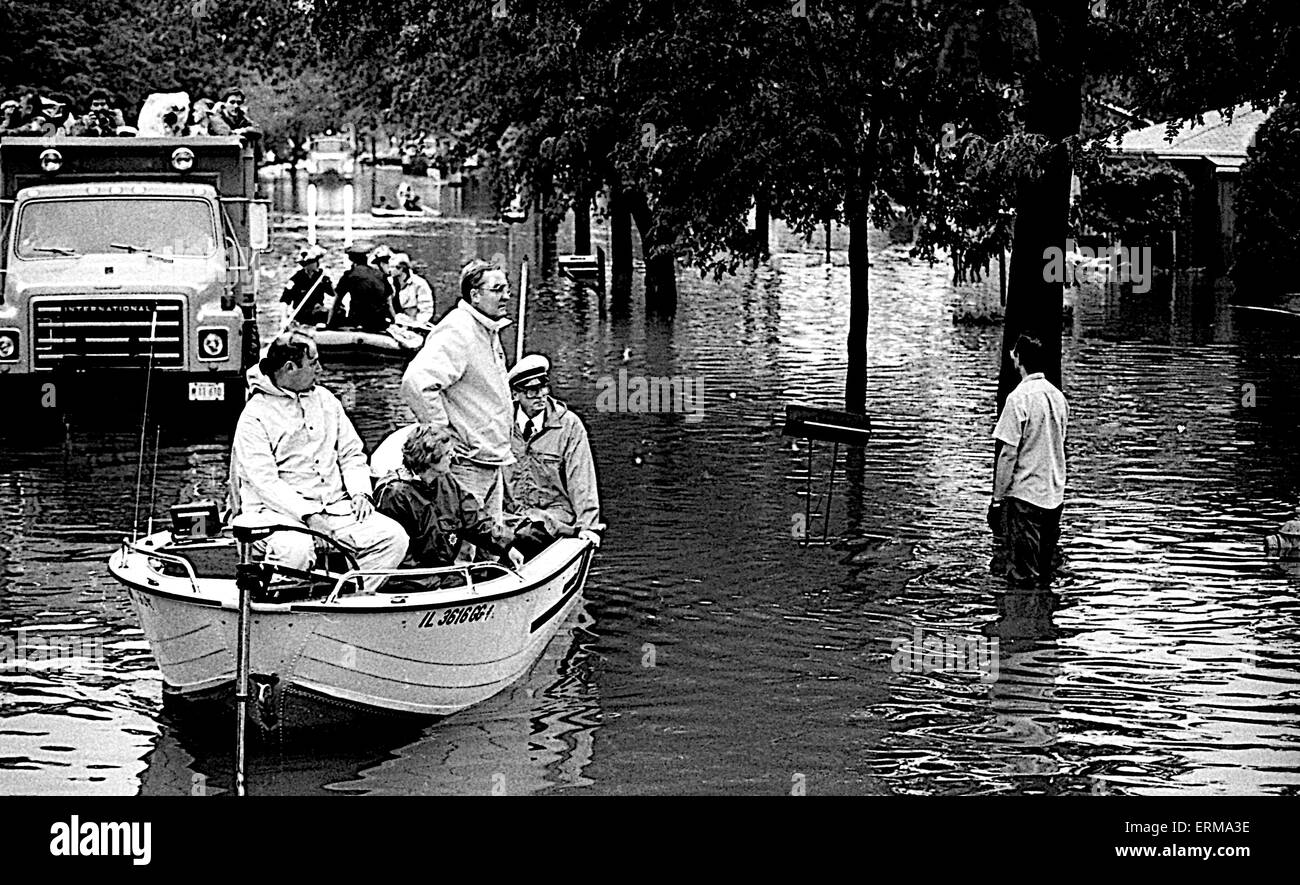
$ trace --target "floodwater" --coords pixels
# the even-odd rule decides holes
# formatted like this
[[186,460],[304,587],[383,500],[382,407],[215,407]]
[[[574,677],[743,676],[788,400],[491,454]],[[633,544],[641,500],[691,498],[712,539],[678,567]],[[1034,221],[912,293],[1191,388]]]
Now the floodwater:
[[[839,451],[826,546],[800,544],[808,448],[779,434],[786,402],[841,406],[848,281],[842,241],[827,266],[820,241],[805,244],[778,229],[771,263],[716,284],[683,270],[680,315],[670,324],[645,319],[637,291],[630,309],[555,285],[529,304],[527,345],[552,356],[554,391],[584,416],[592,436],[609,527],[580,608],[527,678],[488,702],[415,732],[353,736],[343,743],[256,747],[250,768],[250,792],[266,794],[710,793],[807,794],[1300,794],[1300,571],[1265,559],[1261,538],[1296,513],[1300,373],[1296,326],[1232,310],[1212,285],[1161,278],[1146,295],[1094,287],[1081,291],[1066,334],[1065,389],[1072,405],[1063,571],[1053,598],[1005,596],[990,570],[993,548],[985,526],[999,328],[954,327],[947,269],[915,263],[882,235],[873,245],[869,404],[874,434],[859,458]],[[162,710],[160,679],[123,590],[108,577],[104,562],[137,510],[163,515],[171,503],[221,494],[228,438],[146,440],[143,471],[140,434],[73,432],[60,440],[9,441],[0,458],[0,619],[11,661],[0,674],[0,793],[208,794],[230,789],[229,729],[178,723]],[[485,196],[469,188],[442,198],[443,216],[380,226],[369,215],[355,219],[358,233],[408,250],[427,271],[445,310],[462,259],[501,252],[514,264],[534,247],[529,227],[488,222]],[[369,446],[407,415],[397,395],[399,366],[328,366],[325,382],[344,399]],[[623,372],[703,383],[703,413],[600,411],[597,397]],[[290,215],[264,291],[273,303],[305,231],[301,216]],[[830,446],[813,450],[813,536],[820,539],[831,465]],[[96,652],[68,666],[17,653],[72,636]],[[337,248],[344,233],[337,215],[322,220],[322,244]],[[327,185],[320,205],[337,213],[343,196]],[[381,193],[398,179],[381,169]]]

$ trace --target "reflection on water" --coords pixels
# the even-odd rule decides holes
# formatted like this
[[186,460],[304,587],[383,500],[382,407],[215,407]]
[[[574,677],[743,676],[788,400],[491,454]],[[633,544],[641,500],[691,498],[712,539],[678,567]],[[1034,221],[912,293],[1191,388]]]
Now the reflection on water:
[[[839,450],[830,547],[799,547],[790,520],[804,509],[807,451],[779,433],[785,403],[839,404],[849,270],[781,232],[772,262],[717,285],[683,273],[681,314],[666,323],[555,285],[529,304],[528,345],[553,357],[553,389],[588,421],[611,529],[591,571],[583,614],[560,633],[529,678],[486,704],[420,730],[322,750],[260,747],[253,760],[252,791],[268,793],[526,793],[576,789],[606,793],[787,793],[799,783],[810,793],[1298,793],[1300,769],[1294,699],[1300,681],[1299,574],[1265,560],[1260,538],[1296,511],[1297,329],[1232,310],[1207,281],[1158,279],[1150,293],[1083,290],[1065,340],[1066,393],[1072,404],[1063,570],[1052,597],[1007,594],[989,569],[993,549],[985,524],[999,329],[953,327],[945,268],[915,264],[882,237],[873,246],[870,394],[874,437],[862,452]],[[161,713],[158,677],[123,592],[108,580],[103,561],[134,511],[137,435],[71,436],[65,441],[11,443],[0,457],[0,631],[84,632],[105,638],[105,660],[79,672],[23,665],[1,673],[0,792],[191,792],[197,776],[211,793],[229,788],[227,739],[211,747]],[[445,310],[463,258],[503,252],[514,265],[535,247],[530,231],[447,212],[406,224],[358,217],[364,235],[407,249],[429,272]],[[226,440],[187,441],[165,432],[145,512],[221,491]],[[397,394],[400,366],[328,366],[325,382],[343,398],[369,446],[408,415]],[[601,383],[620,374],[702,379],[705,416],[597,411]],[[894,668],[892,643],[918,634],[997,648],[997,679],[966,667]],[[269,264],[263,298],[272,302],[292,267],[290,241]],[[831,451],[814,453],[814,506],[823,503]],[[301,243],[301,218],[288,217],[289,239]],[[321,242],[337,245],[340,229],[324,225]]]

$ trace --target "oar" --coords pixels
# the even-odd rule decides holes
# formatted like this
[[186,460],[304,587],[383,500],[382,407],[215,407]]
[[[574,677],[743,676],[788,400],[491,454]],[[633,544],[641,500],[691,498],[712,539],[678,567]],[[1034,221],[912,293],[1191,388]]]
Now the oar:
[[1300,313],[1290,310],[1250,305],[1233,305],[1234,309],[1281,314],[1293,317],[1300,317]]
[[316,288],[325,277],[323,269],[315,281],[301,300],[293,312],[284,323],[276,337],[283,334],[287,331],[296,319],[303,308],[309,301]]

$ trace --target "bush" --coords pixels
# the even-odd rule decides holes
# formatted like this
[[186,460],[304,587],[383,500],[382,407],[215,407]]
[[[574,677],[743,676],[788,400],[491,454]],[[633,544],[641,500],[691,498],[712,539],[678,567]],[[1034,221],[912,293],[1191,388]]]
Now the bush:
[[1121,242],[1132,245],[1138,244],[1163,245],[1168,231],[1176,232],[1180,243],[1189,243],[1191,185],[1185,174],[1168,162],[1144,159],[1105,162],[1081,184],[1082,192],[1078,205],[1078,220],[1081,225],[1117,237]]
[[1295,291],[1294,270],[1300,266],[1300,107],[1287,102],[1280,107],[1258,128],[1255,145],[1250,148],[1247,162],[1243,166],[1235,200],[1237,216],[1232,275],[1238,287],[1271,293]]

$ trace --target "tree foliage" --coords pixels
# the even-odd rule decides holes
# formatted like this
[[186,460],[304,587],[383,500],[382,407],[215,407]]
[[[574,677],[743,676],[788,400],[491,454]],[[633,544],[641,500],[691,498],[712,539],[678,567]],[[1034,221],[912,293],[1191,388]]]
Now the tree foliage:
[[1082,224],[1095,230],[1116,235],[1125,243],[1147,241],[1152,235],[1168,231],[1176,231],[1181,241],[1186,241],[1190,230],[1191,185],[1186,175],[1171,164],[1156,160],[1143,159],[1105,163],[1082,181],[1082,194],[1079,204],[1079,219]]
[[1240,286],[1269,294],[1295,290],[1294,272],[1300,264],[1300,105],[1288,102],[1276,110],[1258,129],[1255,142],[1243,167],[1236,195],[1237,222],[1233,276]]

